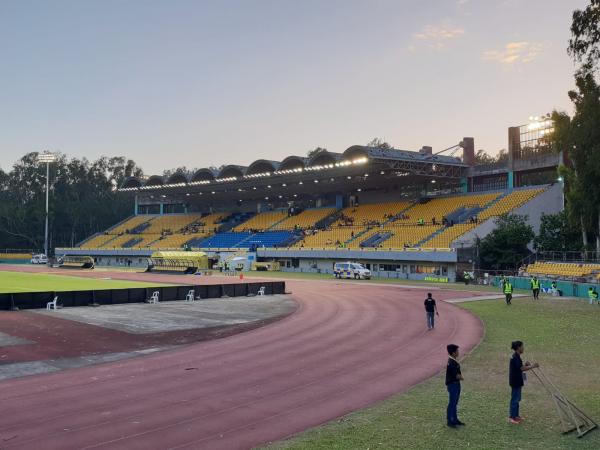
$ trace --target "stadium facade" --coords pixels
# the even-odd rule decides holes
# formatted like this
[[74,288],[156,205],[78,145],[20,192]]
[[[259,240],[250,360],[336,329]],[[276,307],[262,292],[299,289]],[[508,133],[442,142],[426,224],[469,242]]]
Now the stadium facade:
[[530,223],[537,229],[542,213],[557,213],[563,206],[562,184],[557,179],[557,167],[565,161],[564,155],[551,149],[547,139],[553,124],[544,116],[522,126],[508,128],[508,158],[490,165],[476,165],[474,138],[466,137],[445,152],[436,154],[428,146],[416,151],[353,146],[340,153],[320,151],[310,157],[290,156],[280,161],[258,159],[248,166],[234,165],[201,169],[192,174],[176,173],[168,177],[128,178],[119,190],[132,198],[135,213],[123,222],[82,242],[75,248],[57,248],[56,255],[91,255],[98,265],[146,266],[149,255],[158,250],[198,249],[206,253],[216,267],[226,265],[249,269],[260,263],[273,263],[285,271],[321,272],[332,273],[334,262],[350,260],[362,263],[378,276],[451,281],[462,271],[473,267],[475,241],[493,230],[495,217],[508,212],[526,214]]

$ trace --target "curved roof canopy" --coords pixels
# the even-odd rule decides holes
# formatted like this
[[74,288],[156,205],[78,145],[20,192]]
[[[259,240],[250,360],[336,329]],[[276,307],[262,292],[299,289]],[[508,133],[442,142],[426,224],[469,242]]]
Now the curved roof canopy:
[[334,164],[342,158],[342,155],[338,153],[334,153],[324,150],[317,153],[310,158],[308,166],[310,167],[315,166],[324,166]]
[[306,165],[307,159],[303,157],[297,156],[287,156],[279,165],[278,171],[300,169],[304,169]]
[[218,178],[228,178],[237,177],[235,178],[243,177],[247,168],[243,166],[235,165],[228,165],[223,167],[219,173]]
[[181,172],[177,172],[173,174],[167,179],[167,184],[172,184],[187,183],[188,181],[187,175]]
[[279,162],[268,160],[263,159],[259,159],[250,164],[247,169],[245,175],[252,175],[266,173],[271,173],[277,170],[280,164]]
[[369,157],[369,148],[364,146],[356,145],[350,147],[343,152],[343,158],[349,160],[353,160],[358,158]]
[[198,170],[192,175],[190,182],[208,181],[211,181],[215,179],[218,174],[218,172],[212,169],[208,168],[202,168]]
[[145,186],[159,186],[164,185],[164,181],[162,176],[154,175],[149,177],[145,184]]
[[122,183],[122,188],[138,188],[142,186],[143,184],[141,180],[139,178],[135,177],[129,177]]

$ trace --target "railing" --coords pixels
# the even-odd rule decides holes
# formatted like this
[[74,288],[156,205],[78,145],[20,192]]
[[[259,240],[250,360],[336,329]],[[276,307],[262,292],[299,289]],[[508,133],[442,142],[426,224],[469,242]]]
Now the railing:
[[594,263],[600,263],[600,253],[595,251],[545,251],[536,253],[536,260],[543,261],[567,262]]

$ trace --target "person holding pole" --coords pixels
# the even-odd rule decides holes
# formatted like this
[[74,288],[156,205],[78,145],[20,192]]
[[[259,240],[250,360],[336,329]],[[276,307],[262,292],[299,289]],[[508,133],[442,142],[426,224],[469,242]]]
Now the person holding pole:
[[521,392],[524,385],[524,381],[526,377],[525,372],[540,366],[537,363],[531,364],[527,362],[523,364],[521,357],[524,351],[524,342],[516,340],[511,343],[511,348],[514,352],[511,358],[509,366],[509,384],[511,388],[511,394],[509,412],[509,423],[517,425],[521,423],[523,419],[520,415],[519,406],[521,399]]
[[530,280],[533,297],[534,300],[539,300],[540,284],[540,282],[536,276],[532,276],[534,277]]

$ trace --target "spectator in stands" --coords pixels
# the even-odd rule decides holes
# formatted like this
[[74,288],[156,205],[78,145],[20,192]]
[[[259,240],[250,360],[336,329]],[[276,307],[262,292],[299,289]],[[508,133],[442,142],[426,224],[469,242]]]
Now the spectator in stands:
[[423,218],[419,218],[417,222],[419,226],[423,226],[424,224],[424,220]]
[[433,216],[431,220],[432,224],[432,225],[436,225],[436,218],[434,217]]
[[534,300],[539,300],[540,284],[540,282],[536,276],[533,276],[531,280],[530,281],[533,297]]
[[511,388],[511,395],[509,413],[509,423],[517,425],[521,423],[523,419],[520,415],[519,408],[519,403],[521,399],[521,393],[525,377],[524,372],[540,367],[537,363],[533,364],[526,362],[523,364],[521,356],[524,351],[524,345],[522,341],[515,341],[511,343],[511,348],[514,352],[511,358],[509,366],[509,384]]

